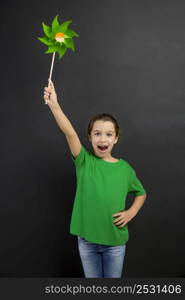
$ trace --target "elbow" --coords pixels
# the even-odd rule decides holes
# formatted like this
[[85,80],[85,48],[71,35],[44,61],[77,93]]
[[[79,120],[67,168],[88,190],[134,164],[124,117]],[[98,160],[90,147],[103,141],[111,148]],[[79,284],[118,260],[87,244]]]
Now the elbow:
[[146,193],[142,196],[144,197],[144,202],[147,198],[147,194]]

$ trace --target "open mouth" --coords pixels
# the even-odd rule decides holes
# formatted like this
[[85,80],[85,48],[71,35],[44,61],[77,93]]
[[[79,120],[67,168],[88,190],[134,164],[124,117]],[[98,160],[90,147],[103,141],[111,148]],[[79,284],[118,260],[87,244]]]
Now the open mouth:
[[98,149],[101,151],[106,151],[108,147],[109,146],[104,146],[98,145]]

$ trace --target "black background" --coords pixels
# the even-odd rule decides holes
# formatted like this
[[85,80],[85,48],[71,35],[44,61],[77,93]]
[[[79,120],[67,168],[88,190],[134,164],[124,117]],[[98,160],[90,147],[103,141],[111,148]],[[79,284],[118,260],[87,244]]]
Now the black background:
[[[184,128],[185,86],[185,1],[115,0],[109,1],[71,0],[33,1],[1,1],[1,82],[0,133],[1,137],[0,158],[0,184],[0,277],[84,277],[82,269],[75,236],[69,234],[69,227],[75,192],[75,170],[64,135],[59,129],[48,107],[43,102],[43,90],[48,80],[52,54],[43,54],[47,48],[36,39],[43,35],[41,23],[51,24],[53,17],[58,14],[60,22],[72,19],[71,28],[80,34],[79,38],[74,38],[77,50],[73,53],[69,49],[62,60],[56,59],[53,72],[53,78],[62,108],[71,121],[85,146],[91,149],[86,137],[86,128],[91,117],[100,112],[108,112],[116,117],[123,132],[120,141],[114,150],[113,155],[125,159],[134,167],[148,194],[147,201],[139,213],[129,224],[130,235],[125,260],[124,277],[184,277],[185,268],[184,211],[185,207],[184,162],[185,143]],[[128,199],[128,208],[132,200]]]

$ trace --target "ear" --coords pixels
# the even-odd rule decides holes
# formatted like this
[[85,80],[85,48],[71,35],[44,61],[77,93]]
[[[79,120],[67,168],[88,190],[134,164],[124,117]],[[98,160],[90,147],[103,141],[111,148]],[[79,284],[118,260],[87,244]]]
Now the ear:
[[115,139],[114,143],[115,145],[118,141],[119,137],[118,135]]

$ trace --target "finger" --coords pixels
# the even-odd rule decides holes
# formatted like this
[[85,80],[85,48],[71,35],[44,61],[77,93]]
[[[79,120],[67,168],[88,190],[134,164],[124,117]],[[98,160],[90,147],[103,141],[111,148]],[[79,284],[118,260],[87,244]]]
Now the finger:
[[125,226],[128,222],[126,220],[122,225],[118,226],[121,228]]
[[44,97],[45,104],[48,104],[48,100]]
[[46,95],[44,95],[44,100],[49,100],[49,97]]
[[116,227],[122,228],[123,227],[124,227],[127,222],[125,221],[123,222]]
[[124,223],[125,221],[126,220],[122,220],[120,221],[115,225],[119,225]]
[[116,223],[120,221],[121,220],[122,220],[121,216],[120,218],[116,218],[113,222],[114,223]]
[[120,221],[115,223],[116,226],[121,224],[125,221],[124,220],[120,220]]
[[53,90],[52,87],[49,87],[45,89],[45,92],[52,93]]
[[120,214],[122,213],[117,213],[112,216],[114,217],[122,215]]
[[49,99],[48,95],[44,95],[44,99],[47,100]]

